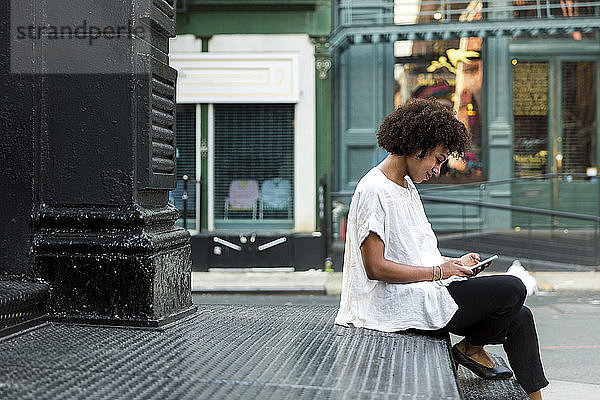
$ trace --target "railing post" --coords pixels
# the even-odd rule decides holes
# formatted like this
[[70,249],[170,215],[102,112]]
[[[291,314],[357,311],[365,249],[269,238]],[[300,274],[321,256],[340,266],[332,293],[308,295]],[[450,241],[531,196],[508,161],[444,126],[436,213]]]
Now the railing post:
[[[552,178],[551,183],[551,189],[552,193],[551,202],[551,208],[554,212],[558,210],[558,181],[556,176]],[[551,225],[552,225],[551,231],[553,234],[554,228],[554,227],[558,227],[558,219],[555,215],[552,219]]]
[[203,189],[203,185],[202,178],[196,180],[196,187],[195,185],[197,200],[196,215],[197,223],[196,230],[198,231],[202,231],[202,204],[203,199],[202,197]]
[[463,205],[462,210],[462,223],[463,237],[467,236],[466,235],[466,213],[465,208],[466,210],[466,205]]
[[[478,207],[479,228],[479,232],[482,232],[485,224],[483,213],[481,204]],[[486,185],[484,184],[480,184],[479,187],[479,194],[478,192],[479,198],[479,202],[481,203],[483,202],[483,198],[486,187]]]
[[326,180],[325,177],[319,178],[319,218],[321,234],[324,239],[325,252],[325,256],[329,258],[329,234],[327,214],[326,208],[327,190]]
[[440,4],[440,8],[442,12],[442,21],[447,22],[447,17],[448,19],[447,12],[447,8],[445,0],[441,0]]
[[[596,226],[594,229],[594,240],[597,244],[598,242],[598,228],[600,225],[600,221],[596,221]],[[598,246],[594,246],[594,250],[596,261],[596,265],[600,264],[600,260],[598,260]]]
[[598,176],[597,174],[596,177],[591,179],[595,179],[595,182],[597,186],[598,190],[598,197],[597,201],[598,207],[598,211],[597,216],[600,217],[600,180]]
[[183,228],[187,230],[187,211],[188,189],[188,179],[189,179],[188,175],[183,175],[182,180],[183,178],[183,191],[182,195],[183,205]]

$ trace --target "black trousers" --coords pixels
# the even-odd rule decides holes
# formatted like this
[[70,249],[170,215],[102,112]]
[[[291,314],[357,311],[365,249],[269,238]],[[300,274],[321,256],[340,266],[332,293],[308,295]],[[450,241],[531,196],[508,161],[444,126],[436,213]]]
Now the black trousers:
[[533,316],[529,308],[523,305],[526,295],[526,289],[521,280],[513,276],[503,275],[470,278],[466,280],[451,283],[447,289],[459,308],[453,317],[443,330],[455,334],[464,336],[470,344],[480,346],[491,344],[502,344],[517,380],[526,393],[530,394],[548,385],[543,369],[540,357],[538,339]]

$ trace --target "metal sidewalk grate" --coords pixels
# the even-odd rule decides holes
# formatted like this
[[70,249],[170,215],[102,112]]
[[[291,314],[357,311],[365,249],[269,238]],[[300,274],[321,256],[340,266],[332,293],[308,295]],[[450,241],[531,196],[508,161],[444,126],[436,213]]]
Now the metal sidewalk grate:
[[0,399],[224,399],[452,399],[461,399],[452,368],[446,339],[415,334],[393,334],[334,326],[333,321],[337,308],[332,306],[206,305],[189,319],[163,331],[70,325],[54,323],[0,342]]
[[[528,396],[514,378],[507,380],[483,380],[470,371],[460,365],[458,368],[458,379],[464,395],[464,400],[528,400]],[[506,362],[500,357],[496,355],[491,355],[495,362],[503,366],[507,366]]]

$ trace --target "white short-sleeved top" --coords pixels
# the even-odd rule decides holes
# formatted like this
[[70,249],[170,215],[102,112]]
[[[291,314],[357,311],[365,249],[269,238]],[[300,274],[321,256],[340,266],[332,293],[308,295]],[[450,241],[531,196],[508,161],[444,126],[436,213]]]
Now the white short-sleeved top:
[[426,216],[417,189],[407,175],[408,188],[404,188],[386,177],[380,169],[375,167],[364,176],[358,184],[352,199],[348,217],[343,272],[343,280],[340,307],[335,321],[338,325],[361,327],[389,332],[409,329],[434,330],[445,326],[458,308],[446,287],[451,281],[465,279],[458,277],[447,278],[442,286],[435,282],[421,282],[405,284],[397,284],[368,279],[364,268],[360,247],[371,231],[377,234],[385,244],[384,256],[388,260],[412,266],[430,266],[442,264],[444,260],[437,247],[437,239]]

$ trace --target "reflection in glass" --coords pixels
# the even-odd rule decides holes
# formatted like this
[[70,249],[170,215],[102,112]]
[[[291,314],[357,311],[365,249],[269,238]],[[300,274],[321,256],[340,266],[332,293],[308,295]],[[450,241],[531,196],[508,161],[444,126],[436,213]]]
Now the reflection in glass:
[[514,125],[514,176],[519,177],[544,174],[548,172],[548,62],[527,62],[514,60],[513,65],[513,103]]
[[559,171],[566,173],[585,173],[587,168],[597,166],[596,149],[596,62],[563,62],[561,67],[562,73],[562,93],[561,102],[562,124],[562,159]]
[[395,72],[396,89],[395,94],[395,107],[400,106],[412,98],[434,98],[453,109],[472,135],[472,147],[463,159],[450,158],[443,167],[440,175],[432,179],[427,183],[461,183],[483,180],[481,125],[482,66],[480,57],[482,44],[482,39],[473,37],[453,40],[423,41],[404,41],[395,43],[395,53],[396,57]]

